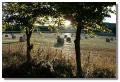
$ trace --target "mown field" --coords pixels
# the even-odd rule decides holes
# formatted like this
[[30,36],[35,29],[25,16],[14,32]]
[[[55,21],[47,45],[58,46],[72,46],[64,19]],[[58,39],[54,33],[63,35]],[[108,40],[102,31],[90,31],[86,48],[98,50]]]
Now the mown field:
[[[48,77],[46,78],[53,77],[60,77],[67,78],[71,77],[72,78],[76,77],[76,71],[74,43],[74,37],[72,37],[72,42],[70,43],[68,43],[65,41],[64,45],[58,46],[54,46],[58,43],[56,43],[57,34],[53,33],[49,34],[49,33],[36,34],[36,33],[32,35],[31,42],[34,45],[32,51],[31,50],[32,62],[33,62],[31,67],[30,67],[25,63],[26,57],[26,42],[19,42],[18,36],[16,39],[5,38],[3,33],[2,56],[2,61],[3,61],[2,65],[3,73],[3,77]],[[117,77],[117,62],[116,43],[117,45],[116,40],[114,40],[110,42],[106,42],[105,39],[107,37],[103,36],[98,36],[94,38],[82,39],[81,40],[81,60],[82,64],[83,76],[85,78],[113,78]]]

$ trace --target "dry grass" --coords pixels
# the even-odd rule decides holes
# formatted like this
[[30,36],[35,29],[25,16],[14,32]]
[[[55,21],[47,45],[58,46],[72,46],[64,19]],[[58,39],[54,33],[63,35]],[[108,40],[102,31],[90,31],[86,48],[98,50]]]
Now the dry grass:
[[[96,40],[92,39],[91,38],[88,43],[88,40],[82,40],[81,43],[81,58],[83,74],[85,78],[115,78],[117,73],[116,72],[117,65],[116,58],[116,44],[115,42],[109,43],[107,43],[102,39],[97,38]],[[31,53],[31,54],[33,61],[34,65],[39,65],[40,63],[40,66],[45,67],[49,66],[50,72],[55,74],[54,75],[57,77],[76,77],[76,70],[75,53],[74,51],[75,50],[72,50],[74,53],[70,54],[69,53],[65,53],[63,49],[62,51],[62,48],[55,48],[50,46],[53,46],[53,41],[51,41],[47,42],[47,39],[45,43],[45,40],[43,44],[42,41],[38,43],[33,43],[34,45],[34,47]],[[26,60],[25,58],[25,54],[26,50],[25,47],[25,43],[13,43],[11,44],[3,44],[3,52],[2,50],[3,56],[3,68],[9,67],[10,65],[14,65],[16,66],[20,64]],[[33,42],[35,42],[34,40]]]

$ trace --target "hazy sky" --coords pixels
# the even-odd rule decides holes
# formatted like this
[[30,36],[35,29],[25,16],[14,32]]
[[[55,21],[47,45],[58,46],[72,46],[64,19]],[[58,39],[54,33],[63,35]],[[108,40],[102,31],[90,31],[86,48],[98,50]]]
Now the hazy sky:
[[[110,15],[112,16],[108,18],[109,17],[105,18],[104,22],[115,23],[116,23],[116,15],[112,13]],[[113,5],[112,10],[116,10],[116,6],[114,6]]]

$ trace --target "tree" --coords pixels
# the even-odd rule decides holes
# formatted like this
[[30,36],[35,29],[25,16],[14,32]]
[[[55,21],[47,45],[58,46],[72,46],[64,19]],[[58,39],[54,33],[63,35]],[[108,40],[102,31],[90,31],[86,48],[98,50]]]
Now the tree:
[[50,7],[48,4],[43,2],[44,3],[34,3],[30,2],[26,3],[18,2],[19,3],[15,2],[7,2],[9,3],[4,3],[2,4],[3,8],[2,7],[3,15],[3,21],[6,22],[14,23],[15,20],[15,23],[19,24],[20,26],[24,27],[27,38],[27,53],[26,51],[27,55],[27,61],[28,63],[31,62],[31,57],[30,53],[32,48],[33,48],[33,44],[30,43],[30,39],[33,31],[34,29],[34,24],[36,20],[37,17],[40,16],[47,15],[51,15],[55,13],[51,12],[54,10],[51,8]]
[[109,3],[111,2],[104,2],[100,3],[96,2],[87,3],[83,2],[78,3],[74,2],[75,3],[56,3],[56,7],[59,13],[60,11],[63,15],[64,13],[65,18],[71,21],[77,25],[76,38],[74,42],[75,44],[76,58],[77,74],[78,77],[82,77],[82,73],[81,60],[80,45],[80,38],[81,32],[83,29],[85,33],[90,33],[90,34],[92,33],[93,35],[93,31],[96,27],[97,30],[104,31],[110,31],[106,28],[105,27],[105,26],[103,22],[101,21],[105,18],[103,17],[110,17],[109,11],[110,12],[114,13],[113,12],[109,7],[110,6],[112,6],[116,4],[113,2]]

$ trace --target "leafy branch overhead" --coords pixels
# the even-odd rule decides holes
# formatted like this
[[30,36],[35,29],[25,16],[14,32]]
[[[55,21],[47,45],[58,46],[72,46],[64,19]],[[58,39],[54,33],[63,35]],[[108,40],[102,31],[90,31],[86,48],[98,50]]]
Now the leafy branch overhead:
[[9,22],[17,21],[15,22],[18,23],[25,27],[29,27],[33,26],[34,22],[35,22],[37,17],[40,16],[50,15],[50,13],[52,16],[53,12],[51,13],[52,10],[53,11],[49,6],[49,5],[46,4],[48,3],[24,3],[20,2],[18,3],[3,3],[3,15],[4,21]]
[[[37,23],[39,23],[43,25],[48,21],[49,15],[54,23],[54,24],[50,22],[49,23],[50,28],[55,29],[52,27],[56,26],[56,24],[62,25],[63,23],[63,21],[55,20],[54,18],[58,19],[62,17],[64,19],[70,20],[72,24],[76,26],[78,22],[80,22],[84,25],[83,26],[84,31],[92,30],[93,32],[93,27],[96,26],[96,29],[102,31],[108,31],[108,29],[106,29],[104,23],[101,21],[105,18],[103,17],[110,17],[110,14],[108,13],[116,13],[116,12],[111,10],[111,6],[115,5],[115,3],[94,3],[96,2],[92,3],[93,2],[89,3],[84,2],[78,3],[75,2],[71,3],[49,3],[45,2],[37,3],[21,3],[23,2],[15,3],[17,2],[13,3],[13,2],[11,3],[3,3],[3,20],[9,22],[7,21],[12,22],[19,23],[21,25],[25,27],[29,27],[30,26],[34,27],[34,24],[37,20]],[[42,21],[37,19],[39,18],[37,17],[44,17],[44,19]],[[98,28],[100,27],[101,29]]]
[[[62,12],[68,20],[73,21],[79,23],[77,22],[81,22],[83,26],[82,28],[84,29],[91,30],[95,27],[96,24],[96,29],[97,28],[101,27],[100,28],[102,29],[98,29],[96,30],[105,31],[109,31],[107,30],[109,29],[105,28],[105,24],[103,23],[103,19],[106,17],[110,17],[110,13],[115,13],[115,11],[111,10],[111,7],[117,3],[104,3],[106,2],[102,3],[94,3],[96,2],[91,3],[93,2],[89,3],[84,2],[86,3],[77,3],[73,2],[75,3],[57,3],[59,6],[58,11]],[[99,27],[97,27],[98,26],[99,24]]]

